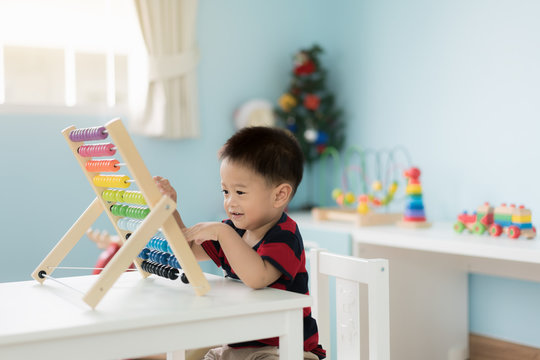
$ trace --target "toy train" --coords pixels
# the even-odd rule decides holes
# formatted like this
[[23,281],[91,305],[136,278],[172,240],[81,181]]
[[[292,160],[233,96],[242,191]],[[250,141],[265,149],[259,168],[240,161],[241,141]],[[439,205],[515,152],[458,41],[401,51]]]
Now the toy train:
[[536,229],[531,222],[532,220],[531,211],[522,205],[518,207],[514,205],[507,206],[505,203],[495,209],[487,202],[478,208],[476,212],[472,214],[465,212],[459,215],[457,221],[454,225],[454,230],[458,233],[462,233],[466,228],[470,232],[476,234],[482,234],[487,230],[491,236],[500,236],[503,232],[512,239],[516,239],[522,236],[528,239],[533,239],[536,235]]

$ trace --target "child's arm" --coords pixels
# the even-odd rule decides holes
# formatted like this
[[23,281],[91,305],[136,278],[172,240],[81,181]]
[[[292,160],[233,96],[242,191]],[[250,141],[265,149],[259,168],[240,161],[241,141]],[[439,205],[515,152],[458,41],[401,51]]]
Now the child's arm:
[[243,282],[248,286],[254,289],[264,288],[274,282],[283,274],[271,264],[265,260],[240,237],[233,228],[226,224],[217,222],[209,222],[207,223],[200,223],[184,231],[188,241],[192,241],[199,244],[207,240],[215,240],[219,241],[222,249],[226,255],[229,262],[234,271]]
[[[154,176],[154,180],[158,188],[162,194],[168,196],[177,203],[177,193],[175,189],[171,186],[168,180],[159,176]],[[196,260],[201,261],[210,260],[210,258],[204,250],[201,245],[197,244],[193,241],[189,241],[189,244],[195,256]],[[185,232],[186,228],[180,215],[178,210],[174,210],[173,216],[183,232]]]

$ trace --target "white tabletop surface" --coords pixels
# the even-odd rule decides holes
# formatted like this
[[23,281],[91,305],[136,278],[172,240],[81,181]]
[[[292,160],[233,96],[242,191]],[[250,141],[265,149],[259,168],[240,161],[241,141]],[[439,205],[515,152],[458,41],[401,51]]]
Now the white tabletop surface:
[[[309,296],[270,288],[255,290],[249,288],[240,282],[206,274],[212,288],[205,296],[196,296],[190,285],[153,276],[143,280],[138,273],[124,273],[93,311],[81,299],[82,295],[73,290],[49,280],[42,285],[35,281],[4,283],[0,284],[0,349],[22,343],[41,342],[60,338],[119,332],[128,329],[147,328],[169,324],[204,321],[210,319],[219,319],[287,309],[297,310],[311,305],[312,300]],[[96,276],[84,276],[60,279],[75,288],[84,291],[96,280]]]
[[461,235],[454,232],[452,222],[436,222],[429,228],[414,229],[398,227],[394,225],[359,227],[349,222],[331,221],[318,221],[313,219],[310,213],[306,212],[292,213],[289,215],[298,223],[301,233],[303,228],[319,230],[343,232],[351,234],[355,242],[376,245],[387,246],[406,249],[436,252],[447,254],[459,255],[540,264],[540,244],[538,237],[532,240],[521,237],[517,239],[511,239],[504,235],[493,237],[487,234],[479,235],[470,234],[465,230]]

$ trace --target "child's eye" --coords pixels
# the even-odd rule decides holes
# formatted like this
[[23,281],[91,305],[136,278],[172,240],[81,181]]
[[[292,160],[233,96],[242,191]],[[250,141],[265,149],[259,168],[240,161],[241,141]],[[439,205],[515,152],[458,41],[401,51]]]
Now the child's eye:
[[226,195],[228,194],[228,190],[223,189],[222,192],[225,196]]
[[235,192],[239,195],[242,195],[246,193],[242,191],[237,191]]

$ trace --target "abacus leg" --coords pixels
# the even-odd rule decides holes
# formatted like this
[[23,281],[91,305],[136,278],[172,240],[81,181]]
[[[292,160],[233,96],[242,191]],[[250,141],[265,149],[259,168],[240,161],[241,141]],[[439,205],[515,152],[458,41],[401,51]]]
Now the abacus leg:
[[191,250],[181,230],[171,215],[165,222],[162,227],[162,230],[168,240],[173,253],[177,258],[189,282],[193,287],[197,295],[201,296],[205,294],[210,290],[210,286]]
[[130,265],[147,243],[150,238],[155,234],[163,222],[165,218],[169,217],[175,208],[175,202],[167,196],[163,196],[142,223],[140,227],[134,232],[106,266],[97,280],[83,298],[84,301],[93,308],[95,307],[120,276]]
[[46,279],[39,274],[44,271],[49,276],[59,264],[72,249],[75,245],[97,219],[104,209],[99,199],[97,197],[66,233],[58,243],[38,266],[31,275],[34,279],[41,283]]

